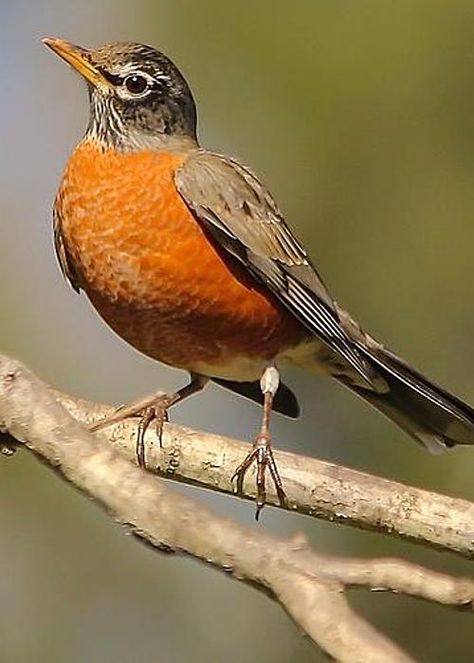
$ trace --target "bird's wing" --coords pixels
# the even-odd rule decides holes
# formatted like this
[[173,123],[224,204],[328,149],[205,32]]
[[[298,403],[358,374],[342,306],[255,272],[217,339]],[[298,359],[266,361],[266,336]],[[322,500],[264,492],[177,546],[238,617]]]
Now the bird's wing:
[[80,288],[78,278],[70,258],[67,251],[62,233],[62,227],[60,215],[55,205],[53,212],[53,231],[55,252],[63,275],[68,281],[74,290],[78,293],[80,292]]
[[373,386],[374,372],[344,330],[333,301],[305,251],[286,224],[274,200],[252,172],[234,160],[201,149],[190,157],[178,170],[175,176],[178,191],[196,218],[217,243],[248,268],[256,279],[267,286],[289,310],[314,334],[326,343],[330,348],[351,365],[369,386]]

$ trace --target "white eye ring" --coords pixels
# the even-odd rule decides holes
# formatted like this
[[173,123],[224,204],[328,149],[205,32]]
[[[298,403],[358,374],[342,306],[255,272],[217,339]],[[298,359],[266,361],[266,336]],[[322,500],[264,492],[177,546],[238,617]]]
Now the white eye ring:
[[122,85],[117,89],[118,95],[125,99],[137,99],[146,96],[152,88],[155,80],[148,74],[140,71],[132,72],[125,77]]

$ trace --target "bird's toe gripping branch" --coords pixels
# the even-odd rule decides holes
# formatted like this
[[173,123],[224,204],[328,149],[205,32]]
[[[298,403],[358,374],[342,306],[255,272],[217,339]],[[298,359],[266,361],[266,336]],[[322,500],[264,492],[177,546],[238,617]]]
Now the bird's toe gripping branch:
[[287,499],[273,454],[271,443],[270,428],[270,420],[272,409],[272,403],[279,386],[279,374],[274,365],[266,368],[260,381],[260,385],[264,398],[262,421],[260,432],[253,443],[252,448],[246,457],[236,470],[231,480],[236,482],[237,493],[243,493],[243,483],[246,475],[251,466],[255,463],[257,467],[256,482],[257,489],[256,504],[256,519],[258,520],[261,511],[265,505],[266,497],[266,473],[268,469],[281,505],[286,507]]
[[[287,499],[271,446],[270,421],[273,401],[279,386],[279,374],[274,365],[266,368],[260,381],[260,387],[264,397],[262,421],[259,435],[255,439],[249,453],[234,473],[231,480],[236,482],[237,493],[242,493],[245,476],[252,465],[256,463],[256,517],[257,521],[266,500],[266,474],[268,470],[276,491],[280,504],[286,507]],[[94,423],[88,428],[92,431],[97,431],[130,417],[139,417],[136,451],[138,465],[146,468],[145,435],[150,425],[155,422],[157,436],[161,446],[163,425],[168,419],[168,412],[169,408],[193,394],[201,390],[209,380],[202,375],[191,374],[191,380],[189,384],[172,394],[156,394],[119,408],[106,418]]]
[[205,376],[191,374],[191,382],[172,394],[159,393],[120,407],[107,417],[89,426],[89,430],[96,431],[131,417],[139,417],[136,448],[137,462],[140,467],[146,467],[145,442],[145,435],[151,423],[155,421],[156,431],[160,446],[162,445],[163,425],[168,419],[168,412],[169,408],[188,397],[202,390],[209,380]]

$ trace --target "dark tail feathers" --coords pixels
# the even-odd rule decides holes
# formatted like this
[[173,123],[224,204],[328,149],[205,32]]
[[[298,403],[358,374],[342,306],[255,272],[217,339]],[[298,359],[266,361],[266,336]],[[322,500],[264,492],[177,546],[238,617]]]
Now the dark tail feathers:
[[430,450],[436,452],[447,446],[451,447],[457,444],[474,444],[474,409],[449,392],[430,381],[388,350],[380,347],[373,349],[358,343],[358,349],[385,380],[389,388],[385,393],[372,392],[360,386],[351,384],[350,380],[344,377],[338,379]]
[[[285,385],[285,384],[281,383],[274,399],[272,409],[291,418],[297,418],[300,413],[298,402],[292,391]],[[238,382],[217,378],[212,378],[214,382],[263,406],[263,397],[260,386],[259,381],[251,382]]]

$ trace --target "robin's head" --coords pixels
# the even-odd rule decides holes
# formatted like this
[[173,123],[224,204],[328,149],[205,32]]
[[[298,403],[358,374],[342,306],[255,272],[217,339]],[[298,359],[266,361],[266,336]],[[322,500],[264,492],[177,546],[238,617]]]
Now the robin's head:
[[166,137],[181,136],[196,139],[196,109],[192,94],[185,80],[176,67],[166,56],[149,46],[133,43],[112,43],[90,51],[59,39],[49,38],[42,41],[84,77],[88,84],[90,99],[90,117],[87,134],[110,146],[129,151],[158,146]]

